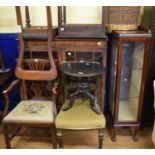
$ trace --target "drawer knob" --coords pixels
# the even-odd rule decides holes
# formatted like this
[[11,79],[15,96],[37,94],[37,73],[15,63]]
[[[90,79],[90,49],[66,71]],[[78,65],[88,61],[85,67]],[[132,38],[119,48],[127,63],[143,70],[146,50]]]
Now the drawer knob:
[[73,54],[70,52],[68,52],[68,56],[71,56]]
[[97,42],[98,45],[101,45],[101,42]]
[[59,29],[62,31],[64,31],[64,28],[62,27]]

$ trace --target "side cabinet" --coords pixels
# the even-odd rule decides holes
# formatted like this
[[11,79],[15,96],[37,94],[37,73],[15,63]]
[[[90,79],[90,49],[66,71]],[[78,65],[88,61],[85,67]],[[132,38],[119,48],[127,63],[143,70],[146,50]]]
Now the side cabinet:
[[113,31],[112,36],[112,47],[110,73],[110,99],[109,103],[111,119],[110,119],[112,127],[112,133],[111,137],[114,142],[116,139],[116,129],[120,127],[129,127],[132,134],[133,140],[137,140],[137,136],[136,136],[140,126],[142,109],[143,104],[143,100],[147,70],[148,62],[148,52],[151,35],[149,32],[142,30],[138,30],[134,31]]

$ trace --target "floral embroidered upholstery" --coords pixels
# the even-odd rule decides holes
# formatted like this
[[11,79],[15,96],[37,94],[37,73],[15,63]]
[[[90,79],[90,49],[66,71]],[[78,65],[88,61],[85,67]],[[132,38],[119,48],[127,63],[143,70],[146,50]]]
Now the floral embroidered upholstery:
[[54,114],[55,116],[56,112],[55,106],[54,106],[52,101],[47,101],[29,100],[23,100],[25,101],[21,101],[6,117],[2,120],[5,122],[24,123],[28,122],[29,123],[53,123],[54,119]]

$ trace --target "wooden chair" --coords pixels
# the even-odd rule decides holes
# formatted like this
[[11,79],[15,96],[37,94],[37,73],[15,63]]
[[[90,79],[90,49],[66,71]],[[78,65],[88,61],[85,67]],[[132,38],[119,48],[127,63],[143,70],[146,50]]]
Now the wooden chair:
[[[98,132],[99,143],[98,148],[102,148],[103,144],[103,140],[105,124],[106,123],[105,118],[102,112],[103,112],[102,105],[103,101],[100,101],[99,96],[102,94],[97,93],[98,98],[97,101],[99,104],[101,111],[100,113],[97,113],[91,109],[90,102],[84,97],[86,96],[82,96],[81,100],[77,99],[77,97],[74,101],[74,105],[73,103],[72,106],[66,110],[66,106],[68,106],[69,101],[71,101],[72,96],[70,96],[74,93],[68,95],[68,91],[72,85],[71,89],[77,82],[74,78],[78,76],[82,76],[82,74],[80,75],[76,75],[79,73],[83,73],[83,76],[87,76],[85,77],[91,76],[91,78],[93,78],[92,76],[96,74],[96,70],[94,74],[93,72],[93,68],[91,71],[89,70],[86,71],[86,68],[91,68],[91,64],[90,66],[89,63],[92,64],[94,60],[95,61],[102,56],[102,51],[100,54],[100,52],[96,55],[92,53],[87,53],[86,51],[88,57],[83,57],[84,52],[83,54],[82,52],[80,56],[78,55],[79,53],[77,52],[72,52],[72,54],[65,58],[65,59],[59,66],[60,70],[65,74],[61,75],[62,79],[67,79],[63,75],[68,75],[71,82],[72,83],[64,82],[67,80],[60,80],[60,85],[64,84],[63,85],[60,89],[65,89],[64,92],[65,96],[64,101],[62,99],[62,106],[60,111],[57,116],[55,121],[57,132],[57,138],[59,143],[59,147],[63,149],[63,131],[67,130],[70,131],[82,131],[93,130],[97,130]],[[79,63],[83,64],[84,63],[89,66],[87,66],[83,67],[79,70],[80,65]],[[94,88],[94,83],[91,81],[96,81],[91,79],[90,78],[90,83],[92,82]],[[99,81],[95,83],[98,83],[96,87],[100,86],[99,85],[100,80],[97,80]],[[73,63],[77,63],[75,65],[76,67],[74,68],[74,64],[72,69],[72,66]],[[96,63],[101,67],[98,68],[102,68],[100,63]],[[86,91],[84,90],[86,87],[80,92],[82,92]],[[93,90],[97,92],[98,92],[98,89]],[[73,92],[78,89],[76,87]],[[75,80],[75,81],[74,85],[72,82]],[[98,69],[101,71],[102,73],[102,69]],[[73,58],[68,58],[68,57],[72,57]],[[85,58],[85,60],[82,59]],[[66,97],[69,96],[69,98]],[[77,69],[77,74],[76,72]],[[86,74],[84,73],[87,72]]]
[[[17,14],[20,12],[20,8],[16,6],[17,15],[17,19],[18,25],[21,30],[19,34],[20,51],[18,61],[17,59],[16,76],[21,80],[17,80],[11,83],[11,85],[3,92],[5,99],[6,103],[4,117],[3,121],[4,135],[7,148],[11,148],[10,141],[22,127],[38,127],[49,128],[51,131],[51,140],[54,148],[56,148],[56,139],[55,126],[54,122],[56,113],[56,103],[55,105],[56,92],[52,90],[55,86],[55,84],[52,84],[53,80],[57,77],[57,72],[55,64],[52,55],[52,46],[51,44],[52,40],[52,36],[51,25],[52,27],[51,18],[51,14],[50,7],[46,7],[47,12],[47,16],[48,28],[45,32],[47,33],[48,39],[48,59],[29,57],[25,58],[24,40],[23,35],[24,28],[22,27],[21,18],[20,14]],[[10,92],[18,83],[20,87],[20,91],[21,101],[10,113],[8,113],[9,103],[10,105],[9,96]],[[19,128],[15,132],[10,135],[10,129],[11,127]]]

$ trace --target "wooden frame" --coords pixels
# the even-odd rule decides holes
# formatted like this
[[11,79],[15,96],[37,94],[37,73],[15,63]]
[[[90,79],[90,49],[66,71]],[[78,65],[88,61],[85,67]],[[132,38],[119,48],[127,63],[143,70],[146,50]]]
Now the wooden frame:
[[68,6],[58,6],[58,37],[61,38],[104,38],[105,36],[105,31],[104,16],[104,7],[102,7],[102,15],[101,24],[70,24],[66,23],[66,7]]
[[[52,80],[56,78],[57,76],[57,72],[55,64],[53,59],[52,52],[52,28],[51,30],[52,25],[51,16],[51,12],[50,7],[47,7],[46,12],[47,10],[47,21],[48,29],[44,31],[48,34],[48,53],[50,68],[50,69],[46,71],[44,70],[35,70],[25,71],[22,66],[22,61],[24,58],[24,50],[25,52],[24,43],[23,35],[22,30],[23,32],[22,21],[21,16],[20,7],[16,7],[17,18],[17,22],[19,29],[19,33],[20,50],[19,57],[17,61],[16,72],[15,72],[17,77],[20,78],[27,80]],[[44,61],[43,63],[45,63]]]
[[[51,123],[49,124],[45,123],[47,124],[35,123],[36,124],[30,123],[10,123],[3,121],[2,122],[3,128],[5,141],[6,145],[6,146],[8,149],[11,148],[11,143],[10,143],[13,138],[22,128],[23,127],[33,127],[38,128],[36,127],[50,128],[51,132],[51,141],[53,145],[53,148],[57,148],[56,135],[56,131],[54,122],[52,125]],[[26,91],[25,81],[21,80],[16,80],[12,82],[7,89],[3,91],[3,94],[5,98],[5,103],[4,118],[9,112],[8,110],[10,105],[9,94],[18,84],[20,88],[20,95],[22,100],[27,100],[28,98],[27,94],[26,93],[27,89]],[[53,99],[54,105],[56,100],[56,95],[57,94],[53,93],[54,92],[56,92],[52,90],[53,92],[52,92]],[[9,129],[10,127],[16,128],[18,129],[14,131],[16,132],[11,133]],[[57,87],[53,87],[54,90]]]
[[[68,23],[67,25],[66,18],[66,7],[68,6],[58,6],[58,26],[60,26],[69,25]],[[102,5],[102,11],[101,24],[93,24],[96,25],[102,25],[103,29],[105,25],[104,22],[105,22],[104,19],[104,15],[105,11],[104,13],[104,8]],[[78,23],[77,25],[79,25]]]
[[[133,31],[130,36],[130,33],[128,36],[128,32],[121,33],[117,33],[117,31],[113,31],[113,33],[112,44],[115,40],[117,43],[117,59],[115,63],[117,64],[116,69],[116,83],[114,95],[112,91],[113,91],[111,87],[109,99],[111,98],[110,103],[111,106],[110,105],[109,109],[111,108],[110,113],[110,118],[109,116],[110,123],[109,121],[112,130],[111,133],[112,131],[111,139],[114,141],[116,141],[116,129],[120,127],[129,127],[131,131],[132,135],[134,141],[137,141],[137,133],[139,129],[140,125],[141,116],[143,100],[144,90],[145,83],[147,70],[148,56],[148,50],[151,36],[150,32],[144,30],[138,31],[140,30],[135,31],[137,32]],[[138,102],[138,106],[137,117],[135,121],[119,121],[118,118],[118,114],[120,102],[120,91],[121,75],[123,51],[123,43],[125,43],[126,42],[139,42],[144,43],[144,56],[143,61],[142,72],[140,88],[140,93]],[[110,80],[112,84],[112,75],[114,71],[114,70],[111,69],[110,74]],[[112,68],[113,62],[113,52],[112,50],[111,57],[111,66]],[[112,109],[114,110],[112,114]],[[115,101],[114,102],[114,103],[111,102]],[[113,105],[113,109],[112,107]]]
[[[60,38],[56,35],[57,33],[56,34],[53,28],[52,50],[57,52],[57,56],[55,59],[56,63],[57,61],[57,66],[67,59],[65,54],[69,51],[73,51],[76,52],[80,51],[81,52],[86,52],[95,53],[99,51],[102,51],[103,53],[102,61],[102,65],[105,69],[106,67],[106,56],[107,42],[107,38],[105,35],[100,38],[99,37],[95,38],[96,37],[92,38]],[[47,51],[48,47],[48,46],[45,36],[44,39],[29,38],[24,40],[25,50],[35,52],[36,50],[39,51]],[[60,109],[63,103],[64,98],[62,89],[63,87],[63,82],[62,84],[63,78],[60,73],[59,75],[60,79],[60,83],[58,88],[59,98],[57,98],[58,104],[57,103],[58,109]],[[105,94],[104,87],[105,89],[105,77],[106,79],[105,73],[102,77],[101,83],[100,86],[100,99],[102,108],[103,110],[104,104],[103,106]],[[30,27],[32,28],[26,31],[33,32],[34,30],[33,31],[33,26]],[[100,138],[100,140],[103,135],[101,133]],[[34,31],[39,31],[40,30],[36,30]],[[57,137],[60,138],[61,140],[61,137]],[[61,148],[61,143],[60,146]]]
[[[55,41],[55,45],[59,44],[62,49],[59,50],[58,59],[58,63],[59,65],[66,61],[67,61],[66,54],[71,51],[76,53],[81,52],[87,52],[94,53],[103,51],[102,52],[102,58],[101,63],[104,69],[105,67],[106,69],[106,53],[107,41],[106,39],[102,40],[98,39],[90,40],[79,39],[81,40],[75,39],[70,40],[66,39],[60,39]],[[106,74],[103,74],[100,81],[99,96],[100,108],[101,106],[102,112],[104,109],[104,103],[103,105],[105,94],[105,84]],[[61,97],[59,102],[61,107],[64,102],[65,98],[63,89],[64,87],[64,77],[60,72],[60,77],[59,92]],[[57,137],[59,145],[59,148],[63,148],[63,130],[72,130],[70,129],[61,129],[57,128]],[[104,133],[104,128],[95,128],[91,130],[98,130],[99,132],[98,136],[99,138],[99,144],[98,148],[102,148]],[[87,129],[81,129],[81,131],[85,131]],[[89,130],[88,128],[87,130]],[[75,131],[77,131],[76,129]]]
[[[33,32],[37,34],[41,31],[40,30],[36,31],[33,29],[23,29],[22,24],[21,14],[19,6],[16,6],[17,22],[17,23],[19,27],[19,41],[20,49],[19,58],[17,62],[16,72],[16,76],[24,80],[18,81],[20,80],[17,80],[11,83],[9,87],[4,91],[3,92],[5,99],[6,106],[5,107],[5,111],[4,115],[7,115],[10,102],[9,99],[9,94],[12,89],[19,83],[20,83],[20,95],[22,100],[28,100],[28,95],[27,93],[28,87],[26,87],[25,80],[29,80],[43,82],[55,79],[57,76],[57,72],[52,55],[52,31],[51,26],[52,28],[51,13],[50,8],[48,5],[46,8],[47,14],[48,28],[42,31],[47,33],[47,38],[46,42],[48,46],[47,50],[48,52],[49,60],[37,59],[31,59],[22,61],[25,50],[25,39],[24,41],[22,30],[26,32]],[[50,128],[51,132],[52,132],[51,136],[51,140],[53,144],[53,148],[57,148],[56,135],[56,131],[54,121],[52,122],[54,123],[21,123],[23,122],[17,123],[19,122],[15,123],[8,122],[4,119],[2,123],[3,124],[4,134],[6,144],[7,148],[11,148],[10,140],[11,142],[11,140],[22,127],[41,127]],[[44,91],[44,88],[39,88],[43,85],[37,85],[39,86],[34,85],[35,88],[32,89],[34,95],[33,99],[38,100],[42,99],[45,100],[47,99],[42,97],[43,93],[40,91]],[[53,99],[54,105],[56,101],[56,85],[55,83],[53,87],[50,91]],[[29,67],[31,71],[26,71],[22,70],[21,66],[24,61],[25,64],[26,62]],[[18,128],[17,131],[10,136],[9,133],[9,127],[14,127]],[[48,73],[44,70],[47,63],[51,66],[51,72],[49,71]],[[38,47],[36,46],[35,50],[37,51]],[[52,110],[51,113],[53,113]]]

